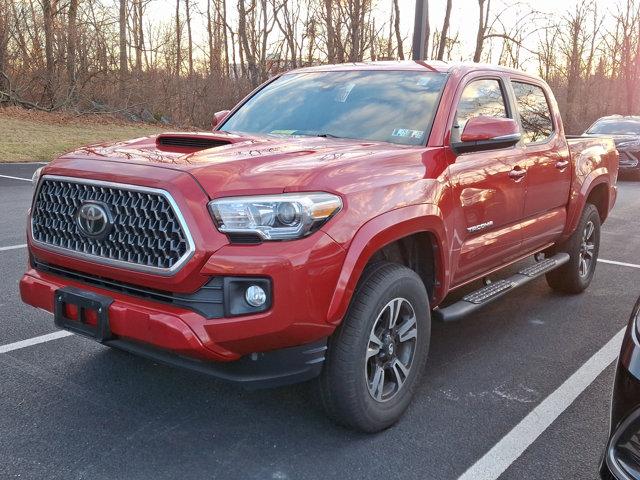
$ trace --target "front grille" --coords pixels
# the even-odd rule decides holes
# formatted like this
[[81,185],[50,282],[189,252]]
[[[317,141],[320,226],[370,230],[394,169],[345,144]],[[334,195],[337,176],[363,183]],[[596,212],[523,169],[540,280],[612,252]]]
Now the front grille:
[[[95,262],[160,273],[173,272],[186,261],[193,251],[192,240],[185,225],[181,222],[177,208],[168,193],[161,190],[96,181],[50,176],[45,176],[40,183],[33,205],[31,229],[33,240],[46,248],[61,250],[74,256],[88,257]],[[81,230],[76,220],[79,208],[87,201],[97,202],[110,212],[110,229],[104,238],[93,238]]]
[[640,162],[639,157],[640,159],[640,152],[636,152],[620,151],[619,162],[620,166],[631,167],[637,167]]

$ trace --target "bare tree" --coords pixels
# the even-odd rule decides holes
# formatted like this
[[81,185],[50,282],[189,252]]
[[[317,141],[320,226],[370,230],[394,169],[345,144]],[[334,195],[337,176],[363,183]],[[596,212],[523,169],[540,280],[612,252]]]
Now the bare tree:
[[478,26],[476,38],[476,44],[473,59],[474,62],[479,62],[481,58],[489,17],[490,7],[491,0],[478,0],[479,9]]

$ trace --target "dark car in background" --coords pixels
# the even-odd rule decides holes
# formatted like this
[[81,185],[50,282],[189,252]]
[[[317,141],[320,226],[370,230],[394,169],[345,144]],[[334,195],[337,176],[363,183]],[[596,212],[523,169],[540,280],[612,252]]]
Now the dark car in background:
[[612,397],[610,434],[601,468],[601,479],[606,480],[640,480],[640,340],[640,299],[638,299],[631,316],[624,338],[618,362]]
[[611,115],[613,116],[602,117],[592,124],[585,132],[585,136],[602,136],[604,135],[613,137],[620,155],[619,159],[620,175],[626,174],[640,180],[640,116],[631,116]]

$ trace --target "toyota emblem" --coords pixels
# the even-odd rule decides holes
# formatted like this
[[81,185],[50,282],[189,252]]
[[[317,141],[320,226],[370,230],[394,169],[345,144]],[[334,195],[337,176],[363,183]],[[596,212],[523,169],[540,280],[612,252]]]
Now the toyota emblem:
[[87,201],[79,207],[76,217],[76,223],[81,233],[88,237],[96,239],[104,238],[110,231],[112,226],[111,214],[106,204],[101,202]]

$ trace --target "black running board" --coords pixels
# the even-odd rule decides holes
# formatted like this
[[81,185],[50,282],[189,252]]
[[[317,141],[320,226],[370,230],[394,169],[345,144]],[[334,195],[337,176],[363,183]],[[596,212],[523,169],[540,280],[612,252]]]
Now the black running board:
[[515,289],[526,284],[535,279],[561,266],[569,261],[570,257],[568,253],[558,253],[552,257],[548,258],[522,269],[517,273],[506,279],[494,282],[480,289],[466,295],[459,301],[443,308],[436,308],[433,312],[433,318],[442,321],[456,321],[478,310],[484,306],[500,298]]

